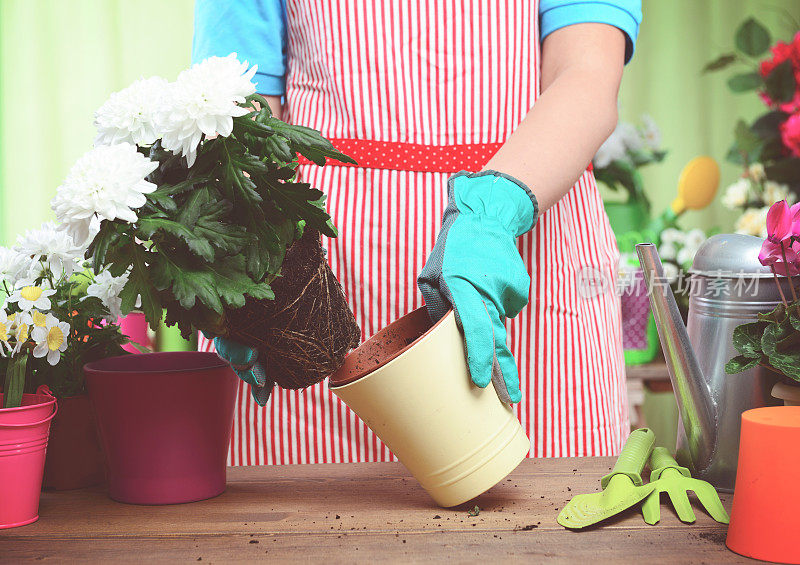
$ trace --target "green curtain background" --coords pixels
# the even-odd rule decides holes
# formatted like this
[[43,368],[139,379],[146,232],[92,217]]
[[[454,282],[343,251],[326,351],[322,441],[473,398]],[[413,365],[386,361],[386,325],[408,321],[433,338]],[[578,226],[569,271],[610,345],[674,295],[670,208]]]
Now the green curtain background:
[[[192,33],[193,0],[0,0],[0,244],[12,244],[17,234],[52,217],[48,203],[73,162],[93,144],[92,114],[111,92],[123,88],[138,77],[157,74],[171,79],[188,64]],[[663,145],[670,152],[666,160],[643,171],[644,180],[657,212],[670,203],[681,168],[693,156],[706,153],[722,161],[732,138],[733,125],[738,117],[752,118],[762,110],[755,95],[733,95],[724,84],[728,74],[701,75],[700,70],[707,61],[732,47],[734,29],[748,16],[755,15],[781,38],[791,37],[793,20],[800,23],[800,3],[796,0],[645,0],[643,23],[635,57],[626,72],[620,96],[621,118],[635,121],[643,112],[651,115],[663,130]],[[733,217],[716,202],[704,212],[688,212],[683,225],[731,230]],[[739,172],[732,165],[723,165],[722,187],[734,180]]]

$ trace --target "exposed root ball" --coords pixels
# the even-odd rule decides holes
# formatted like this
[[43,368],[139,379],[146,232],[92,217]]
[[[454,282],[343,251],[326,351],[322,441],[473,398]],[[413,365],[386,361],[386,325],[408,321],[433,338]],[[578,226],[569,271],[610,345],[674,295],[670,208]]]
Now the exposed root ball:
[[305,235],[288,249],[282,268],[282,276],[272,282],[275,300],[248,300],[243,308],[225,312],[230,338],[260,350],[259,357],[268,376],[279,386],[289,389],[305,388],[321,381],[340,367],[347,353],[359,344],[361,333],[354,316],[348,306],[341,286],[328,265],[317,233],[307,229]]

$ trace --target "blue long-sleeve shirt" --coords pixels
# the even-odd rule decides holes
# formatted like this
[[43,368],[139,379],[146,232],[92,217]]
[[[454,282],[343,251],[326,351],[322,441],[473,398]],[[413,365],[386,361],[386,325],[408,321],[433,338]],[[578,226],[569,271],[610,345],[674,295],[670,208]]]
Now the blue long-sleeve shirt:
[[[194,38],[192,52],[192,61],[197,62],[214,55],[224,56],[236,51],[239,59],[259,66],[254,78],[258,92],[268,95],[283,95],[285,90],[286,54],[287,42],[285,0],[196,0]],[[603,23],[617,27],[626,34],[626,64],[632,56],[642,17],[641,0],[539,0],[540,35],[542,42],[550,33],[567,26],[582,23]]]

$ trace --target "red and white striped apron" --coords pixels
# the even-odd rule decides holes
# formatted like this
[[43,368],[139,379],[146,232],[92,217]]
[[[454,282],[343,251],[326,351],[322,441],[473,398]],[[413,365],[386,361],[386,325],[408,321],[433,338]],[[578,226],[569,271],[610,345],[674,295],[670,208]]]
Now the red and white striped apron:
[[[478,171],[521,121],[535,101],[539,83],[538,1],[518,0],[287,0],[288,68],[285,119],[317,129],[360,162],[358,167],[300,165],[300,176],[328,194],[328,207],[341,235],[325,242],[331,267],[342,283],[365,338],[423,303],[415,281],[434,242],[446,202],[446,181],[450,173],[463,169]],[[519,239],[519,250],[532,275],[529,306],[508,323],[510,346],[520,369],[523,401],[513,407],[531,439],[531,457],[613,455],[620,449],[628,427],[619,306],[613,283],[601,295],[581,297],[576,281],[586,266],[614,281],[618,259],[616,243],[591,172],[587,171],[560,202],[541,216],[535,230]],[[381,461],[393,460],[392,454],[350,410],[321,383],[303,391],[274,390],[266,407],[258,408],[241,382],[230,454],[232,465]],[[211,345],[201,338],[201,349]]]

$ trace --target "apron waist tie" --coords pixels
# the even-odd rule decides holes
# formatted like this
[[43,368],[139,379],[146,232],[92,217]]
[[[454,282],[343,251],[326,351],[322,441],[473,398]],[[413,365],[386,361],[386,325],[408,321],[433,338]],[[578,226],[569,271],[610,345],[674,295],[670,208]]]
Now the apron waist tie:
[[[460,171],[479,172],[503,144],[499,143],[436,145],[357,139],[338,138],[329,140],[338,150],[356,160],[357,164],[343,163],[333,159],[328,159],[328,165],[377,169],[443,173],[455,173]],[[304,157],[299,156],[299,164],[304,165],[315,164]],[[591,162],[586,170],[592,171]]]

